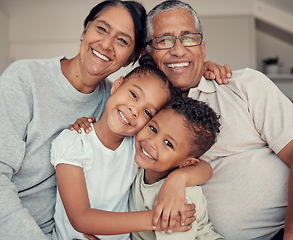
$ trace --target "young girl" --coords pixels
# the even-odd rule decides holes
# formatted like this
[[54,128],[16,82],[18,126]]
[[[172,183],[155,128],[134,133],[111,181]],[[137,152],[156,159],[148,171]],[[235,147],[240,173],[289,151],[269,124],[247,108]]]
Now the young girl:
[[[82,234],[103,235],[125,234],[118,236],[106,236],[107,239],[129,239],[129,232],[146,231],[152,229],[152,211],[128,213],[128,199],[130,187],[136,175],[138,168],[134,161],[135,148],[133,136],[137,134],[145,125],[177,92],[164,74],[154,66],[146,64],[135,69],[129,74],[125,78],[121,77],[113,83],[110,97],[107,103],[106,109],[100,120],[92,124],[93,131],[88,134],[79,134],[66,129],[53,141],[51,153],[52,163],[56,168],[56,175],[58,188],[55,217],[56,226],[55,235],[58,239],[84,239]],[[190,226],[182,226],[181,231],[190,229]],[[106,238],[102,236],[97,236],[101,239]]]
[[[139,171],[134,183],[133,183],[129,202],[131,211],[139,211],[152,209],[160,189],[166,178],[173,170],[182,167],[199,164],[198,158],[202,155],[215,143],[217,133],[219,133],[219,126],[218,117],[212,109],[202,102],[188,98],[177,98],[170,103],[155,116],[136,136],[136,148],[135,161],[141,169]],[[213,227],[208,218],[206,197],[203,194],[201,187],[197,186],[187,187],[185,196],[189,203],[193,203],[197,205],[196,219],[191,230],[187,232],[164,234],[158,231],[149,231],[136,233],[132,234],[132,239],[135,240],[143,239],[147,240],[178,239],[190,240],[199,239],[210,240],[223,239],[223,237],[213,231]]]

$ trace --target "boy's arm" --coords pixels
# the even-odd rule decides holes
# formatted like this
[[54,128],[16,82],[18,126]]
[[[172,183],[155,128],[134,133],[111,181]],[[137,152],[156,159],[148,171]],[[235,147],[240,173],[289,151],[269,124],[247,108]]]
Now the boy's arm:
[[202,160],[198,163],[192,166],[184,167],[175,170],[169,174],[161,189],[157,198],[154,205],[155,212],[153,218],[153,225],[156,226],[161,216],[162,217],[161,224],[161,231],[165,231],[172,232],[178,212],[181,214],[181,224],[184,225],[185,223],[186,215],[184,210],[185,202],[185,187],[190,186],[199,185],[204,183],[210,179],[212,175],[212,169],[209,163]]
[[[136,232],[153,230],[152,223],[153,210],[148,211],[130,212],[111,212],[90,208],[86,184],[82,168],[76,166],[65,164],[58,164],[56,167],[56,175],[58,188],[65,210],[70,222],[75,230],[86,234],[99,235],[112,235]],[[180,229],[186,231],[190,230],[191,226],[185,226]]]

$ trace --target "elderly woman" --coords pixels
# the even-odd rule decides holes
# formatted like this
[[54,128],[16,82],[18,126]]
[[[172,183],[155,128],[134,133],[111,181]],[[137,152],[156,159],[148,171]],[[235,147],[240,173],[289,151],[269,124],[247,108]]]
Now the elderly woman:
[[[14,63],[0,76],[0,121],[5,123],[0,140],[0,234],[3,239],[50,239],[54,223],[53,218],[56,195],[56,184],[54,167],[50,164],[50,149],[52,140],[65,128],[76,119],[81,116],[94,116],[99,119],[105,108],[110,92],[111,82],[106,79],[112,73],[136,60],[140,53],[144,28],[145,10],[138,2],[114,0],[115,1],[104,1],[93,8],[85,20],[81,39],[80,52],[73,58],[58,57],[50,59],[32,60],[22,60]],[[105,9],[113,7],[111,14],[103,14]]]

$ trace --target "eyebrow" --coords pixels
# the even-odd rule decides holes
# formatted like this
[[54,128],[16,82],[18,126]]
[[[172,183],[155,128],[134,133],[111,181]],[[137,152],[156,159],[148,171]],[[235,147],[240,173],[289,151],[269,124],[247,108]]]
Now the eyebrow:
[[[140,90],[141,93],[144,97],[145,95],[143,89],[139,86],[135,84],[133,86]],[[159,108],[158,110],[155,106],[152,106],[155,110],[157,114],[159,112]]]
[[[104,24],[111,29],[112,29],[111,25],[106,22],[107,21],[102,20],[98,20],[96,21]],[[118,33],[128,38],[132,41],[132,39],[130,35],[124,32],[121,31]]]
[[[184,30],[185,31],[181,31],[180,34],[181,35],[193,33],[196,33],[194,31]],[[168,32],[166,32],[161,35],[159,36],[172,36],[175,34]]]

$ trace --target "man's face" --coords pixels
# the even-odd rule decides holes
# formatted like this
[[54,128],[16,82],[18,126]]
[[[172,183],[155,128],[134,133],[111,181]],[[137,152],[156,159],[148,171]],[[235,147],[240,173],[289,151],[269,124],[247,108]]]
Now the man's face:
[[[187,91],[191,88],[197,86],[203,74],[205,55],[205,47],[204,42],[202,45],[189,47],[185,47],[181,44],[180,39],[176,39],[174,47],[169,49],[159,50],[155,49],[150,43],[150,54],[158,66],[168,77],[175,87],[179,88],[183,92]],[[172,36],[178,36],[190,33],[199,33],[195,26],[194,18],[189,11],[181,9],[177,9],[175,10],[171,10],[160,13],[153,19],[153,26],[154,32],[151,38],[160,37],[165,35]]]

